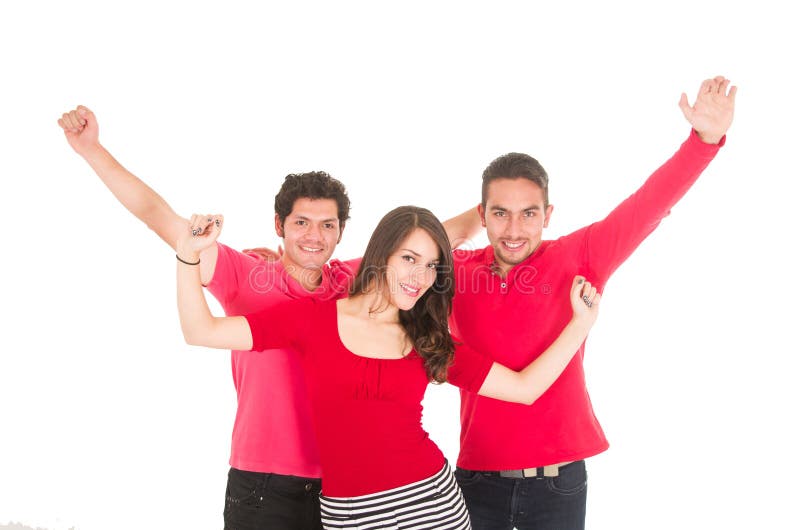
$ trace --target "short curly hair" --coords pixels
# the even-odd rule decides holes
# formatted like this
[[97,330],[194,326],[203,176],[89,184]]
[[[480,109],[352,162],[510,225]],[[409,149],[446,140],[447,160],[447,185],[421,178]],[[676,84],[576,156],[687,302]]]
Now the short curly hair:
[[282,227],[286,218],[292,211],[295,202],[300,198],[317,199],[334,199],[337,205],[337,216],[342,227],[349,218],[350,201],[344,186],[340,181],[330,176],[327,172],[318,171],[287,175],[278,193],[275,197],[274,207]]

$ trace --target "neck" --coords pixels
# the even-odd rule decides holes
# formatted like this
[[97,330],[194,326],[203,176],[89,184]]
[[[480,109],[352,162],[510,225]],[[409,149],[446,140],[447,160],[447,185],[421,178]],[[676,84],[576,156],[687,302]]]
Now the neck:
[[281,262],[286,272],[302,286],[306,291],[314,291],[321,284],[322,276],[322,268],[305,268],[300,266],[295,263],[285,254],[281,258]]
[[399,309],[385,298],[378,290],[372,290],[365,293],[353,296],[348,299],[354,312],[358,317],[374,321],[395,323],[399,322]]

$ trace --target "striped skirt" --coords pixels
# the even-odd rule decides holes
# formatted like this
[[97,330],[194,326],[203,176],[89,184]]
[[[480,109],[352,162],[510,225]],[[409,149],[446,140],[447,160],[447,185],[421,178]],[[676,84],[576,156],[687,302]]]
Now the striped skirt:
[[428,479],[380,492],[350,498],[320,496],[322,525],[326,529],[379,530],[410,529],[467,530],[471,528],[468,513],[461,493],[447,462],[441,471]]

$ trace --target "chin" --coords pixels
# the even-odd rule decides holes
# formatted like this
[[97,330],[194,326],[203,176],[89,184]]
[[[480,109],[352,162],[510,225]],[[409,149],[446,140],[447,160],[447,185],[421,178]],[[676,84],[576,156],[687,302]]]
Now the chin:
[[395,306],[400,310],[407,311],[411,310],[416,304],[419,298],[410,299],[406,298],[401,300],[397,299],[393,301]]

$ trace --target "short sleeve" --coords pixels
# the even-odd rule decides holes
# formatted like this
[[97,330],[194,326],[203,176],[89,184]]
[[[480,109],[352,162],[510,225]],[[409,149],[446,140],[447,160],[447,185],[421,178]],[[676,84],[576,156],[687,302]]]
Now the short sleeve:
[[221,243],[217,243],[218,254],[213,276],[206,287],[223,306],[230,304],[242,287],[241,282],[248,281],[251,270],[263,262],[257,257],[239,252]]
[[454,360],[448,370],[448,382],[462,389],[475,393],[479,391],[489,373],[494,361],[486,355],[479,353],[460,342],[454,336],[453,339],[456,343],[456,348],[454,356]]
[[311,331],[311,324],[316,318],[318,310],[316,300],[309,298],[290,300],[272,306],[261,311],[245,315],[250,327],[253,340],[252,351],[260,351],[281,348],[291,348],[302,352]]

